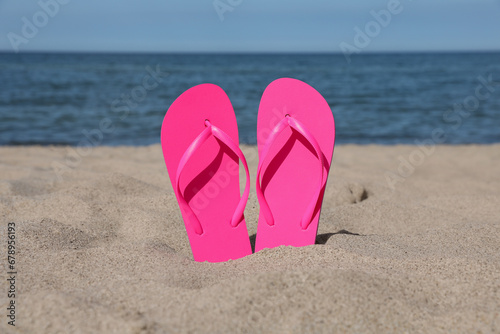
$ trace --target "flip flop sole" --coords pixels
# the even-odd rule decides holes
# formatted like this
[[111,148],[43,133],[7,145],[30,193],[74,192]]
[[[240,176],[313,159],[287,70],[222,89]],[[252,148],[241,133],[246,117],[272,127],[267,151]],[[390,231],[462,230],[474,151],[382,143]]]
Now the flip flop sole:
[[318,170],[318,159],[312,146],[305,138],[290,128],[285,129],[276,138],[269,151],[262,167],[261,187],[274,219],[274,225],[270,226],[267,222],[261,210],[259,217],[255,251],[282,245],[303,246],[314,244],[317,231],[323,197],[334,148],[335,134],[335,126],[332,112],[328,104],[318,91],[304,82],[289,78],[284,78],[273,81],[264,91],[259,108],[257,128],[257,137],[259,156],[261,160],[266,141],[274,127],[285,117],[289,115],[303,124],[315,138],[321,149],[324,163],[323,187],[320,193],[311,222],[307,228],[303,229],[300,224],[302,218],[317,189],[321,176]]
[[[183,169],[180,181],[180,189],[186,201],[196,216],[203,229],[202,235],[195,233],[193,217],[190,210],[182,205],[177,193],[176,194],[185,224],[194,259],[198,261],[220,262],[239,258],[251,254],[251,248],[244,218],[236,227],[231,227],[230,222],[240,198],[239,173],[239,160],[237,155],[213,136],[202,144],[201,148],[195,151]],[[167,111],[162,125],[161,140],[164,158],[172,184],[175,190],[175,180],[180,160],[193,141],[206,128],[205,124],[206,120],[226,133],[237,146],[239,142],[236,118],[230,100],[221,88],[212,84],[202,84],[189,89],[176,99]]]

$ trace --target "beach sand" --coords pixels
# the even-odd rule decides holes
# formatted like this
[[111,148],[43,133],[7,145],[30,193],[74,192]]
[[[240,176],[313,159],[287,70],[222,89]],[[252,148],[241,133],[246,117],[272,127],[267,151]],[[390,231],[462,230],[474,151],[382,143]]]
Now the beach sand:
[[[417,146],[337,146],[324,201],[316,245],[301,248],[283,247],[263,251],[238,260],[214,264],[193,262],[184,226],[164,163],[160,145],[143,147],[96,147],[80,159],[71,158],[69,147],[0,147],[0,214],[2,282],[0,286],[0,333],[331,333],[335,332],[382,333],[500,332],[500,145],[437,146],[427,155],[419,152]],[[10,221],[16,225],[16,328],[7,324],[7,255],[6,228]],[[253,186],[246,212],[248,234],[255,235],[258,213],[258,204]],[[256,147],[243,147],[254,178],[257,164]],[[71,164],[59,179],[52,167]],[[415,162],[416,167],[401,163],[401,159]]]

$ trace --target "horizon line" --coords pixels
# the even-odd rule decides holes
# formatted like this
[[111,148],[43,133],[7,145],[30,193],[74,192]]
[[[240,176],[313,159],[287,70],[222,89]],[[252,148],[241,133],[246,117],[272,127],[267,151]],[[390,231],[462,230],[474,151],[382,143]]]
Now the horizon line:
[[[112,51],[106,50],[29,50],[18,52],[11,50],[4,50],[0,49],[0,54],[124,54],[155,54],[159,55],[164,54],[180,54],[187,55],[204,54],[208,55],[212,54],[237,55],[247,54],[264,55],[296,54],[313,55],[344,55],[344,53],[337,51],[134,51],[116,50]],[[453,50],[378,50],[364,51],[357,54],[353,54],[350,56],[359,56],[364,54],[368,55],[379,54],[435,54],[478,53],[500,53],[500,49],[492,49],[464,50],[457,49]]]

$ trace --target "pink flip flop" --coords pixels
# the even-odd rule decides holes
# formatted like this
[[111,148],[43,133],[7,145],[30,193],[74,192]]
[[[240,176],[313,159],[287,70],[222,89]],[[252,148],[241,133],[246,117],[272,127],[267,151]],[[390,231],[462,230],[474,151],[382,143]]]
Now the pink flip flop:
[[[196,261],[220,262],[243,257],[252,253],[246,225],[243,214],[249,193],[249,173],[247,163],[239,147],[238,130],[235,116],[230,100],[221,88],[212,84],[203,84],[191,88],[178,97],[167,111],[162,125],[161,140],[164,158],[185,224],[193,255]],[[239,173],[239,159],[243,162],[246,173],[246,185],[242,196],[240,196]]]
[[298,247],[314,244],[316,237],[322,201],[333,153],[335,136],[335,125],[331,109],[320,93],[304,82],[289,78],[274,80],[264,91],[259,108],[257,128],[257,136],[259,159],[256,188],[260,208],[255,251],[282,245],[289,245]]

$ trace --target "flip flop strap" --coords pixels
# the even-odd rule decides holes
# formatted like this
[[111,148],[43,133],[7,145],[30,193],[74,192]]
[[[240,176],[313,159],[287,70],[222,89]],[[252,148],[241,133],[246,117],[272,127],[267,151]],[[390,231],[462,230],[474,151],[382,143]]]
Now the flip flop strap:
[[307,229],[307,228],[311,222],[323,185],[324,167],[322,151],[318,143],[310,131],[300,122],[296,119],[288,115],[286,115],[273,129],[267,139],[262,152],[261,158],[258,165],[256,187],[257,196],[260,204],[260,208],[263,213],[268,225],[273,226],[274,224],[274,219],[271,211],[260,185],[260,179],[263,165],[267,158],[270,149],[279,134],[288,126],[295,130],[305,138],[313,147],[319,162],[320,174],[319,184],[311,201],[305,211],[300,223],[303,229]]
[[191,217],[192,227],[197,234],[199,235],[203,234],[203,228],[194,212],[188,204],[183,195],[180,188],[180,178],[185,166],[192,156],[202,145],[207,139],[213,136],[230,148],[239,158],[243,163],[246,174],[246,180],[244,192],[229,223],[233,227],[237,227],[242,220],[244,209],[248,200],[250,188],[249,180],[250,180],[248,165],[244,156],[238,145],[232,140],[232,138],[219,128],[213,125],[206,119],[205,124],[206,128],[194,140],[187,149],[180,160],[177,170],[175,181],[175,189],[178,200],[186,208],[188,213]]

